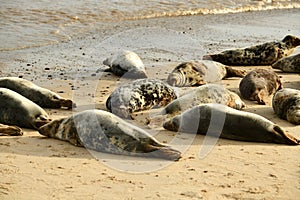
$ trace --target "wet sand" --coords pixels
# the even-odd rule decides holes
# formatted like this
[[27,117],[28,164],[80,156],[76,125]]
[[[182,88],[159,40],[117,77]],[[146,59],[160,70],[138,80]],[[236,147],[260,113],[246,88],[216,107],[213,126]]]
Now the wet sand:
[[[188,136],[166,131],[161,128],[151,130],[144,123],[146,117],[151,117],[155,111],[140,113],[133,122],[152,133],[162,142],[169,143],[177,149],[183,149],[182,159],[173,163],[154,159],[132,158],[91,152],[71,145],[66,142],[45,138],[36,131],[25,129],[22,137],[0,137],[0,199],[7,199],[296,199],[300,194],[300,168],[299,147],[271,144],[242,142],[220,139],[206,157],[200,159],[199,152],[208,148],[203,144],[205,136],[195,136],[190,145],[182,146],[172,139],[176,138],[183,142],[187,140]],[[299,9],[279,10],[235,14],[161,18],[106,24],[95,28],[91,31],[65,42],[49,46],[5,52],[0,52],[0,76],[20,76],[52,90],[77,102],[78,108],[72,111],[67,110],[45,109],[53,119],[70,115],[81,110],[94,108],[106,110],[105,105],[106,99],[116,86],[126,81],[102,70],[107,68],[101,63],[107,56],[122,47],[136,51],[145,63],[147,72],[151,78],[166,79],[173,67],[180,62],[192,59],[201,59],[204,54],[217,52],[226,49],[247,46],[283,38],[287,33],[300,36]],[[300,139],[300,127],[278,118],[274,113],[270,104],[261,105],[245,100],[247,106],[246,111],[257,113],[280,125],[289,133]],[[289,74],[275,70],[282,78],[283,86],[300,89],[300,74]],[[221,81],[229,90],[238,91],[239,77]],[[256,68],[272,68],[269,66],[239,67],[248,70]],[[295,52],[300,52],[299,47]]]

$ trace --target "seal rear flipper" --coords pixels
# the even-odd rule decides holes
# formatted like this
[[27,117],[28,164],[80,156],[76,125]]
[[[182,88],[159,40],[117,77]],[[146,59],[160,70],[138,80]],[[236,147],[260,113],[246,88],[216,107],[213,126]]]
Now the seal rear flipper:
[[296,138],[289,134],[284,132],[284,131],[281,127],[277,126],[274,126],[273,131],[273,132],[275,135],[274,142],[276,143],[292,145],[300,145],[300,140],[296,139]]
[[181,152],[171,148],[171,147],[166,146],[162,147],[153,146],[153,145],[148,144],[146,145],[145,146],[145,153],[147,153],[146,156],[158,158],[169,160],[178,161],[181,157]]
[[23,133],[22,129],[16,126],[12,126],[1,124],[0,125],[0,136],[22,136],[23,134]]
[[245,70],[241,70],[235,69],[231,67],[227,66],[225,66],[226,71],[226,75],[225,78],[234,77],[244,77],[247,73],[247,71]]

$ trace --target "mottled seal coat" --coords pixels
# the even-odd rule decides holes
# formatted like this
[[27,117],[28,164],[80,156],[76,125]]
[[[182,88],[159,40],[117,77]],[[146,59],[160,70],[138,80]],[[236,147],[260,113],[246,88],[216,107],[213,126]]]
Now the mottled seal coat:
[[39,106],[33,102],[21,95],[11,90],[4,88],[0,88],[0,123],[8,125],[15,125],[20,127],[37,129],[41,126],[51,121],[47,113]]
[[108,98],[106,102],[106,106],[108,110],[117,115],[124,118],[131,118],[131,113],[144,110],[148,110],[155,106],[164,106],[178,97],[172,87],[160,80],[156,79],[140,79],[121,86],[114,90]]
[[209,83],[217,82],[225,78],[232,77],[242,77],[246,74],[246,70],[237,70],[230,67],[224,65],[218,62],[206,60],[200,60],[187,62],[182,63],[176,67],[174,69],[169,75],[167,81],[170,85],[179,87],[190,86],[197,86]]
[[67,141],[74,145],[101,152],[116,154],[130,155],[150,157],[154,157],[172,160],[178,160],[181,156],[180,152],[158,142],[158,141],[145,131],[125,121],[111,113],[100,110],[89,110],[77,113],[70,117],[55,120],[43,126],[39,129],[39,133],[48,137],[54,138]]
[[103,64],[109,66],[111,71],[118,76],[122,76],[125,75],[125,77],[130,78],[147,78],[147,73],[146,75],[145,67],[142,61],[139,56],[135,53],[131,51],[123,51],[113,55],[113,56],[108,58],[103,61]]
[[47,108],[59,108],[64,107],[70,109],[76,106],[72,101],[73,100],[66,99],[51,91],[45,88],[40,87],[29,81],[25,79],[14,77],[2,77],[4,78],[0,78],[0,87],[7,88],[16,92],[29,99],[37,104],[42,107]]
[[245,66],[254,65],[271,65],[281,58],[288,56],[293,53],[295,47],[300,46],[300,40],[298,37],[290,35],[286,35],[282,41],[274,42],[269,42],[246,48],[237,49],[231,50],[227,50],[217,54],[206,55],[202,58],[204,59],[217,61],[227,65],[247,65]]
[[23,134],[22,128],[21,130],[20,128],[16,126],[12,126],[3,124],[0,123],[0,136],[22,136]]
[[267,99],[270,95],[274,94],[277,90],[282,88],[282,84],[280,78],[276,73],[271,70],[263,69],[256,69],[251,71],[240,81],[239,88],[241,94],[244,99],[256,101],[260,104],[266,104],[268,100]]
[[287,133],[280,127],[262,116],[252,113],[237,110],[221,104],[203,104],[205,105],[196,106],[188,110],[183,113],[172,118],[164,123],[163,126],[167,130],[184,132],[198,134],[205,134],[218,137],[235,140],[255,142],[278,143],[292,145],[299,145],[300,141]]
[[213,84],[209,84],[201,86],[200,86],[188,92],[182,96],[174,100],[170,103],[162,110],[162,114],[177,114],[178,112],[182,112],[193,107],[197,105],[209,103],[215,103],[224,104],[233,108],[238,109],[242,109],[246,106],[245,104],[236,93],[232,92],[225,88],[221,85]]
[[274,111],[279,117],[299,126],[300,124],[300,90],[292,89],[288,88],[284,88],[276,92],[273,97],[272,102],[272,106]]
[[284,72],[296,73],[300,73],[300,53],[295,55],[283,58],[279,60],[272,65],[272,68],[277,69],[279,69],[283,71]]

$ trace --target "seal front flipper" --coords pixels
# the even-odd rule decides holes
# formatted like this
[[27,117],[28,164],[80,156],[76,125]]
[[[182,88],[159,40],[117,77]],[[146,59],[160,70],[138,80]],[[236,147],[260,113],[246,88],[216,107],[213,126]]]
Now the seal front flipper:
[[12,126],[1,124],[0,125],[0,136],[22,136],[23,134],[23,133],[22,129],[16,126]]
[[241,70],[235,69],[231,67],[227,66],[225,66],[226,71],[226,75],[225,78],[234,77],[244,77],[247,73],[247,71],[245,70]]
[[178,161],[181,157],[181,152],[171,148],[167,146],[159,147],[148,144],[146,144],[145,147],[146,153],[149,153],[149,157],[161,158],[169,160]]

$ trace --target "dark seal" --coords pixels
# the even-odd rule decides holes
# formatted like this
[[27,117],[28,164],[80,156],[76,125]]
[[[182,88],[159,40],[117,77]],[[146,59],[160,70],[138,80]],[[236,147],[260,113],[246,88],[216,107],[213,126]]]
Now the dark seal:
[[39,133],[45,136],[62,140],[67,141],[74,145],[101,152],[124,155],[140,156],[149,157],[153,157],[171,160],[178,160],[181,156],[180,152],[160,143],[153,137],[145,131],[129,123],[109,112],[100,110],[87,110],[73,115],[73,116],[53,121],[39,128]]
[[159,107],[167,105],[167,104],[178,97],[172,87],[160,80],[156,79],[140,79],[121,86],[114,90],[112,94],[109,97],[106,102],[106,106],[108,110],[122,118],[131,118],[131,113],[138,111],[148,110],[155,106]]
[[246,66],[253,65],[251,66],[260,65],[271,65],[281,58],[288,56],[293,53],[295,48],[300,45],[300,40],[297,36],[287,35],[282,41],[274,42],[269,42],[246,48],[237,49],[231,50],[227,50],[217,54],[205,55],[202,59],[217,61],[227,65],[234,65],[239,66],[243,65]]
[[37,129],[41,126],[51,121],[47,113],[39,106],[33,102],[21,95],[11,90],[4,88],[0,88],[0,123],[8,125],[13,125],[26,128],[30,128]]
[[185,132],[189,133],[206,135],[241,141],[275,143],[291,145],[299,145],[300,141],[287,133],[280,127],[262,116],[252,113],[237,110],[221,104],[203,104],[205,105],[196,106],[186,111],[180,115],[178,115],[165,122],[163,126],[166,130]]
[[266,104],[270,95],[274,94],[277,90],[282,88],[282,84],[280,78],[276,73],[271,70],[263,69],[256,69],[251,71],[240,81],[239,88],[241,94],[243,98],[249,100],[256,101],[260,104]]
[[73,100],[66,99],[60,96],[54,92],[49,90],[45,88],[40,87],[29,81],[25,79],[14,77],[2,77],[4,78],[0,78],[0,87],[7,88],[16,92],[27,98],[44,108],[59,108],[64,107],[68,109],[72,109],[70,108],[77,106],[71,101]]

